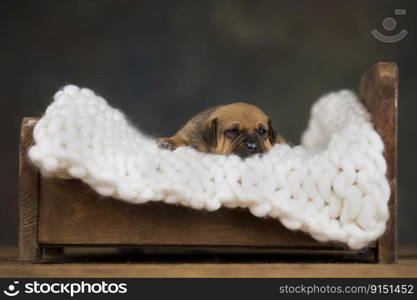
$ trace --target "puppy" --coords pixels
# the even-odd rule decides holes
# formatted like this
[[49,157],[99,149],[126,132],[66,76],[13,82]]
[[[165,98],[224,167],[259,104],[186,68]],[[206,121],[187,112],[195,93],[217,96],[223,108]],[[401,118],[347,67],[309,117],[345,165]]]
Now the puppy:
[[285,141],[281,136],[277,136],[276,132],[269,117],[258,107],[245,103],[240,102],[227,105],[216,106],[205,110],[201,112],[188,121],[183,128],[178,131],[174,136],[167,138],[163,138],[159,140],[161,147],[172,149],[183,146],[189,146],[199,151],[207,153],[213,153],[226,155],[235,154],[243,158],[256,154],[260,154],[266,152],[276,143],[284,143]]

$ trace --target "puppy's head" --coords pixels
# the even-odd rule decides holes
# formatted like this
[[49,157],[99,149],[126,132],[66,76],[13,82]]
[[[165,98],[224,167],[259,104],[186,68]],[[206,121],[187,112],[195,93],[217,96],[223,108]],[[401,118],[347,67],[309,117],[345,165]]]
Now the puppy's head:
[[269,118],[262,110],[255,106],[244,103],[233,103],[233,104],[221,106],[211,113],[205,123],[204,134],[204,138],[211,148],[213,153],[224,154],[224,155],[235,154],[243,158],[247,157],[251,155],[263,153],[269,150],[276,141],[276,133]]

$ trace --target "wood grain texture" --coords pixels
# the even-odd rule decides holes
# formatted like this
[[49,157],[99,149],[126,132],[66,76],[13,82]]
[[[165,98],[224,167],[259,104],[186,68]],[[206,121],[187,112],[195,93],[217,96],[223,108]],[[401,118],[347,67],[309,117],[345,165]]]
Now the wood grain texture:
[[19,256],[22,261],[33,261],[40,258],[40,250],[37,237],[38,231],[38,201],[39,179],[37,168],[28,161],[27,151],[33,143],[32,133],[33,127],[36,122],[36,118],[23,118],[21,126],[20,144],[19,151],[19,242]]
[[327,263],[278,263],[274,262],[262,263],[219,263],[217,259],[215,263],[168,263],[140,263],[129,261],[114,263],[106,262],[87,262],[84,256],[80,257],[80,261],[68,263],[50,262],[44,264],[22,263],[17,260],[16,249],[0,247],[0,277],[6,278],[21,277],[44,277],[48,278],[65,277],[182,277],[389,277],[402,277],[417,278],[417,247],[399,248],[399,259],[397,264]]
[[381,136],[385,146],[384,154],[387,164],[387,175],[391,188],[391,196],[389,202],[389,211],[390,215],[386,232],[379,240],[377,249],[379,262],[384,263],[395,263],[397,259],[396,247],[397,243],[397,119],[398,113],[397,109],[398,97],[398,87],[399,77],[397,65],[393,63],[380,62],[375,65],[366,72],[362,77],[359,89],[359,93],[360,97],[367,107],[371,114],[374,125],[376,130]]
[[126,203],[116,199],[100,197],[89,187],[78,180],[63,180],[52,178],[41,178],[41,185],[40,217],[39,242],[46,245],[128,245],[151,246],[159,245],[174,246],[211,246],[268,247],[282,247],[316,249],[336,249],[345,250],[345,247],[329,243],[320,243],[303,233],[291,231],[282,226],[276,219],[262,219],[252,216],[247,210],[222,208],[214,212],[196,210],[185,207],[160,203],[150,203],[139,205]]
[[78,263],[63,264],[59,263],[37,264],[25,264],[14,262],[0,263],[0,277],[14,278],[19,277],[42,277],[46,278],[69,277],[98,277],[103,278],[107,277],[140,278],[158,278],[179,277],[183,278],[198,277],[259,277],[263,278],[270,277],[276,278],[283,277],[354,277],[389,278],[406,277],[413,278],[417,277],[417,259],[400,260],[397,264],[352,264],[314,263],[310,264],[302,263],[229,263],[225,264],[213,263],[196,264],[192,263],[171,263],[167,264],[153,263],[130,263],[126,264],[122,263],[117,264],[111,263],[92,263],[88,264]]

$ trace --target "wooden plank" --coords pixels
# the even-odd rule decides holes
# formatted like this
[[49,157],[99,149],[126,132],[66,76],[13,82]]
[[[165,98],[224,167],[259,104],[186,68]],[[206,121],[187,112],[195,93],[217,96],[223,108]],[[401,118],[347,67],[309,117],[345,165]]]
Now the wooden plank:
[[119,263],[69,263],[61,264],[57,263],[37,264],[29,264],[9,262],[0,264],[0,277],[12,278],[23,277],[37,277],[50,278],[71,277],[76,278],[95,277],[152,278],[223,277],[221,278],[236,277],[253,278],[251,277],[268,278],[291,277],[295,278],[318,277],[329,277],[352,278],[364,277],[375,278],[397,278],[401,277],[410,278],[417,278],[417,259],[399,260],[398,264],[384,264],[320,263],[226,263],[205,263],[201,264],[191,263]]
[[83,255],[79,257],[80,261],[62,264],[49,262],[44,264],[20,263],[16,257],[17,249],[0,247],[0,277],[6,278],[21,277],[47,277],[51,278],[62,277],[372,277],[417,277],[417,249],[414,247],[399,248],[399,259],[397,264],[371,264],[327,263],[238,263],[221,263],[216,259],[215,263],[188,263],[171,261],[167,263],[157,263],[150,261],[144,263],[129,259],[125,260],[128,264],[120,263],[124,261],[93,261],[89,260]]
[[145,246],[166,245],[199,246],[282,247],[317,249],[337,249],[346,250],[346,247],[328,243],[320,243],[304,233],[291,231],[282,226],[277,220],[268,218],[262,219],[252,216],[247,210],[222,208],[215,212],[201,211],[189,208],[161,203],[149,203],[141,205],[130,204],[114,199],[100,197],[88,186],[77,180],[63,180],[51,178],[41,178],[39,241],[45,245],[136,245]]
[[394,263],[397,259],[397,255],[396,251],[397,247],[397,118],[398,84],[399,78],[397,65],[393,63],[380,62],[375,65],[366,72],[363,76],[360,83],[359,92],[360,97],[367,107],[371,114],[376,131],[380,134],[385,145],[384,156],[387,162],[387,175],[391,188],[391,196],[389,202],[389,207],[390,217],[387,225],[387,229],[383,236],[379,239],[378,246],[378,261],[384,263]]
[[36,118],[24,118],[22,122],[21,129],[19,153],[19,242],[19,259],[25,261],[32,261],[40,259],[40,250],[37,239],[38,229],[38,189],[39,181],[38,172],[34,165],[29,162],[27,155],[27,151],[33,143],[32,133],[33,127],[36,122]]

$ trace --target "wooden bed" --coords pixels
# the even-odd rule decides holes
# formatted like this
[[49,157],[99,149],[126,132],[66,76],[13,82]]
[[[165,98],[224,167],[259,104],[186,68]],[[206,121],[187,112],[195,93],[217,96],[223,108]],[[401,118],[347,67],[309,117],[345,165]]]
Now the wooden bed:
[[180,250],[184,253],[198,251],[216,253],[244,253],[248,254],[269,253],[297,260],[307,258],[333,261],[337,259],[383,263],[395,263],[397,258],[396,249],[397,245],[396,214],[397,201],[396,194],[397,128],[398,73],[397,64],[381,62],[373,66],[362,76],[359,86],[359,95],[371,113],[375,127],[385,142],[385,156],[388,166],[387,176],[391,185],[392,193],[389,202],[390,216],[386,232],[378,241],[359,251],[353,251],[340,244],[319,242],[304,233],[288,230],[275,220],[255,218],[247,210],[222,208],[215,212],[200,211],[189,208],[158,203],[135,205],[109,198],[103,198],[79,180],[64,180],[41,177],[36,168],[28,161],[27,151],[33,143],[32,130],[38,118],[23,118],[20,141],[20,164],[19,183],[20,199],[19,258],[23,261],[40,261],[44,253],[65,247],[107,247],[145,249]]

